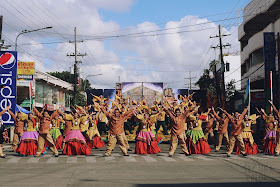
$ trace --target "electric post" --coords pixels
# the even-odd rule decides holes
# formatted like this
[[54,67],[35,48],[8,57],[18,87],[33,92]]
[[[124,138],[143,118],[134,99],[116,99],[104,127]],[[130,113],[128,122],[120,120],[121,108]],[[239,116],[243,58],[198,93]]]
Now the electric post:
[[278,85],[277,83],[278,87],[278,95],[277,93],[278,97],[278,108],[280,108],[280,34],[278,31],[277,36],[277,56],[278,60],[277,58],[278,62]]
[[223,58],[223,48],[228,47],[226,46],[231,46],[230,44],[222,45],[222,37],[226,36],[230,36],[228,35],[221,35],[221,25],[219,25],[219,35],[212,37],[209,38],[219,38],[219,45],[215,47],[212,46],[210,47],[215,49],[218,48],[220,49],[220,68],[218,68],[216,67],[215,75],[216,74],[218,79],[217,82],[219,84],[215,86],[219,87],[219,89],[215,88],[217,89],[217,94],[220,98],[220,103],[222,108],[225,109],[226,107],[226,101],[225,84],[225,80],[224,76],[225,68],[225,64]]
[[69,54],[67,54],[67,56],[72,57],[74,56],[75,57],[74,70],[74,88],[73,101],[73,105],[78,92],[77,86],[78,82],[78,63],[81,63],[81,61],[78,61],[77,58],[79,56],[83,56],[81,57],[88,55],[85,53],[83,54],[77,53],[77,43],[79,42],[83,42],[82,40],[78,41],[77,42],[77,37],[76,26],[74,29],[74,35],[75,33],[74,40],[75,41],[69,41],[69,43],[74,43],[75,45],[75,53]]
[[189,73],[189,77],[184,79],[189,79],[189,88],[188,93],[190,96],[190,91],[192,88],[192,79],[195,79],[197,77],[192,77],[191,74],[191,70]]

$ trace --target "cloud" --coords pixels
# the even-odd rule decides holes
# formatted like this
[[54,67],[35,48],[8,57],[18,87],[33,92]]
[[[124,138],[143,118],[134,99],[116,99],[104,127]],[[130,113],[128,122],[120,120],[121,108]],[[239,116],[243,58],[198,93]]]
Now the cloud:
[[[133,0],[85,0],[81,1],[75,0],[48,0],[43,5],[40,1],[28,0],[6,1],[7,4],[0,6],[0,10],[4,16],[4,24],[3,33],[6,42],[13,45],[16,37],[22,30],[28,29],[35,29],[53,25],[52,29],[21,35],[18,40],[19,48],[19,59],[29,61],[38,61],[38,68],[45,71],[59,71],[68,70],[74,63],[74,57],[67,57],[67,54],[74,53],[74,44],[67,41],[74,41],[74,27],[77,27],[78,41],[83,40],[83,42],[78,43],[78,53],[82,54],[87,53],[86,57],[77,57],[82,63],[78,66],[82,68],[85,78],[89,75],[102,74],[101,76],[96,76],[88,77],[94,88],[114,88],[119,76],[122,82],[163,82],[168,84],[175,88],[184,88],[188,87],[186,79],[191,74],[194,83],[203,72],[203,68],[207,68],[209,62],[218,56],[218,51],[210,50],[211,45],[215,46],[219,43],[217,39],[209,39],[210,36],[218,33],[217,25],[214,23],[202,24],[210,21],[209,20],[195,16],[188,15],[177,21],[169,21],[163,26],[148,21],[122,29],[121,24],[113,20],[109,21],[104,21],[103,17],[100,13],[100,9],[118,12],[128,12],[133,3]],[[230,52],[238,50],[237,31],[237,27],[230,27],[229,30],[224,29],[223,33],[232,33],[232,35],[224,39],[225,43],[227,42],[231,43],[233,47]],[[121,37],[113,37],[109,39],[104,39],[104,37],[119,35]],[[33,45],[23,45],[31,43]],[[95,39],[98,38],[103,37],[103,39]]]

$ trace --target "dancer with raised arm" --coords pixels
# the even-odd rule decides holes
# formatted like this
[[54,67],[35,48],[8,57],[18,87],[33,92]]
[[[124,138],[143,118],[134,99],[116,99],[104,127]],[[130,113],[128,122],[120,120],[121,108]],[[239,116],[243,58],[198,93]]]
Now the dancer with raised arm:
[[[251,126],[255,124],[256,123],[256,119],[260,116],[256,116],[256,114],[255,114],[248,117],[248,115],[245,115],[244,120],[242,124],[241,134],[242,134],[244,145],[245,145],[246,153],[249,155],[257,154],[259,152],[258,149],[257,145],[254,141],[254,139],[252,133]],[[237,146],[236,150],[236,154],[238,155],[241,154],[239,149]]]
[[160,149],[158,146],[158,142],[156,140],[156,136],[152,133],[151,126],[151,125],[155,123],[155,118],[151,119],[149,113],[145,112],[143,114],[139,111],[134,110],[134,115],[140,123],[139,125],[138,132],[136,136],[135,151],[136,154],[156,154],[162,151]]
[[217,153],[220,149],[222,144],[223,138],[225,141],[226,147],[228,148],[229,141],[228,132],[227,128],[228,128],[229,119],[224,112],[221,118],[215,111],[214,107],[212,107],[212,111],[215,117],[218,121],[219,122],[218,131],[218,141],[216,147],[216,151]]
[[80,129],[81,120],[78,114],[79,113],[74,113],[74,117],[70,114],[65,114],[60,111],[59,112],[63,117],[66,120],[64,121],[71,121],[72,127],[70,131],[66,134],[64,140],[65,144],[63,148],[63,154],[68,155],[90,155],[91,153],[91,148],[88,146],[87,145],[86,141]]
[[188,133],[186,142],[188,150],[189,150],[190,154],[207,154],[211,152],[211,149],[206,139],[202,130],[202,123],[207,120],[208,113],[209,113],[211,109],[208,110],[208,112],[200,115],[198,112],[198,109],[195,110],[196,115],[194,116],[189,116],[189,118],[191,125],[191,129]]
[[[38,133],[36,130],[36,121],[31,111],[28,115],[27,121],[26,119],[25,124],[25,129],[26,129],[23,133],[20,139],[20,143],[17,149],[16,150],[17,153],[21,156],[36,155],[39,134]],[[46,149],[44,147],[41,154],[43,154],[42,155],[46,153]],[[27,114],[23,113],[20,115],[25,116],[27,116]]]
[[235,144],[236,143],[239,149],[243,156],[247,156],[243,139],[241,132],[241,131],[243,120],[248,110],[248,105],[244,110],[240,116],[240,114],[236,112],[235,115],[235,116],[230,115],[226,110],[220,109],[224,112],[223,113],[227,115],[227,116],[230,120],[232,124],[231,129],[230,135],[228,148],[227,151],[227,157],[230,157],[230,155],[233,151]]
[[[0,119],[1,117],[4,113],[10,109],[9,105],[8,107],[7,105],[4,109],[4,111],[3,109],[0,113]],[[0,143],[0,158],[5,158],[5,154],[3,154],[2,147]]]
[[276,120],[272,113],[268,115],[266,114],[264,109],[261,109],[262,116],[263,118],[266,122],[265,130],[268,131],[270,128],[270,131],[266,133],[266,134],[263,140],[264,144],[263,145],[263,152],[266,154],[271,154],[271,155],[275,154],[276,144],[276,133],[278,125],[278,120]]
[[272,102],[273,101],[269,101],[273,108],[273,109],[277,116],[278,123],[276,133],[276,145],[275,152],[275,156],[279,156],[280,152],[280,113]]
[[47,111],[43,111],[45,112],[42,114],[35,108],[34,109],[35,114],[40,120],[39,132],[38,143],[37,152],[35,156],[41,156],[41,154],[44,148],[44,144],[46,140],[50,149],[53,153],[55,157],[59,157],[58,152],[55,146],[55,144],[51,135],[50,134],[50,130],[51,120],[55,118],[58,114],[58,112],[57,111],[53,112],[51,116],[49,115]]
[[109,137],[109,141],[107,145],[107,149],[105,153],[105,156],[110,156],[112,151],[114,148],[116,144],[115,143],[116,140],[124,156],[129,156],[127,153],[127,148],[124,141],[125,132],[124,131],[124,123],[126,119],[130,118],[130,117],[133,113],[134,108],[129,109],[128,111],[123,114],[120,114],[120,110],[118,108],[114,109],[114,112],[107,112],[105,108],[103,106],[99,105],[100,109],[109,119],[109,133],[110,133]]
[[96,112],[92,112],[90,116],[89,117],[89,131],[88,129],[87,133],[89,140],[89,142],[87,142],[88,146],[90,146],[92,148],[100,148],[104,147],[105,142],[102,141],[100,135],[99,131],[98,130],[97,125]]
[[[182,149],[182,150],[186,156],[189,156],[190,154],[187,148],[186,143],[185,124],[186,119],[191,113],[190,114],[191,110],[186,108],[184,112],[183,115],[178,107],[175,111],[175,114],[172,113],[170,108],[168,108],[164,107],[164,110],[170,118],[171,120],[171,126],[172,124],[171,131],[170,145],[169,152],[169,157],[172,157],[177,147],[178,141],[179,139],[179,143]],[[168,102],[167,100],[164,101]]]
[[16,153],[16,150],[18,146],[19,141],[23,133],[23,129],[25,121],[26,119],[27,121],[27,115],[21,115],[21,112],[20,111],[15,115],[12,111],[8,110],[9,114],[11,115],[14,120],[14,124],[15,128],[14,130],[13,143],[12,148]]

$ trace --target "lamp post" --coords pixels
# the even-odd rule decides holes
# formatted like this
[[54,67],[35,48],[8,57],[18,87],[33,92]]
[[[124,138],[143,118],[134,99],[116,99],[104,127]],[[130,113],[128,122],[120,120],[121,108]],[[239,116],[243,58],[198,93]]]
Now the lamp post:
[[24,30],[20,33],[17,35],[15,42],[15,51],[17,51],[17,41],[19,36],[26,33],[34,32],[42,30],[54,28],[50,26],[49,27],[39,28],[41,29],[28,30]]
[[103,74],[96,74],[94,75],[87,75],[84,80],[84,92],[86,87],[86,86],[85,82],[88,77],[90,77],[102,75]]

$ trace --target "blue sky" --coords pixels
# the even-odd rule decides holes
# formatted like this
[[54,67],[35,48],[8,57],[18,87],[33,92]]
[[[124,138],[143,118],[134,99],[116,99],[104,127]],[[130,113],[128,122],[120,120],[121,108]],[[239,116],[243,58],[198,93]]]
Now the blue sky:
[[[177,21],[187,15],[200,16],[198,17],[203,18],[206,16],[223,13],[231,12],[233,8],[237,5],[236,9],[240,8],[241,5],[244,4],[244,0],[135,0],[131,7],[130,11],[124,12],[117,12],[101,9],[100,12],[104,19],[104,21],[109,21],[111,20],[116,21],[123,27],[134,25],[147,21],[159,24],[164,23],[170,21]],[[216,20],[218,16],[212,16],[208,18],[211,21]],[[222,18],[226,15],[221,15],[218,17]]]
[[[21,35],[18,43],[19,61],[35,61],[38,69],[45,72],[62,71],[69,71],[70,66],[73,65],[74,58],[70,58],[65,55],[74,52],[74,45],[67,42],[74,39],[74,27],[77,27],[78,39],[85,41],[78,44],[78,53],[88,53],[87,57],[77,59],[84,62],[78,66],[83,69],[84,76],[103,73],[103,75],[89,79],[96,88],[113,88],[119,75],[122,82],[163,82],[173,84],[174,88],[185,88],[185,77],[189,75],[189,70],[198,79],[211,60],[217,59],[218,53],[209,47],[218,45],[218,39],[209,39],[209,37],[218,33],[218,24],[222,24],[223,32],[230,32],[232,35],[223,39],[225,43],[230,42],[234,47],[224,51],[228,52],[235,52],[239,50],[239,44],[237,35],[239,20],[235,19],[227,21],[213,22],[238,16],[238,10],[248,4],[251,0],[58,0],[39,1],[29,0],[0,0],[0,11],[4,15],[3,38],[7,44],[13,45],[17,35],[24,29],[35,29],[53,25],[53,29]],[[126,35],[128,33],[138,33],[156,31],[161,28],[177,28],[166,32],[154,32],[155,36],[143,36],[99,40],[95,39],[87,40],[88,36]],[[41,43],[53,41],[63,41],[62,43],[48,44]],[[236,66],[240,67],[240,62],[236,61]],[[197,24],[208,22],[204,25]],[[188,25],[196,25],[187,28]]]

